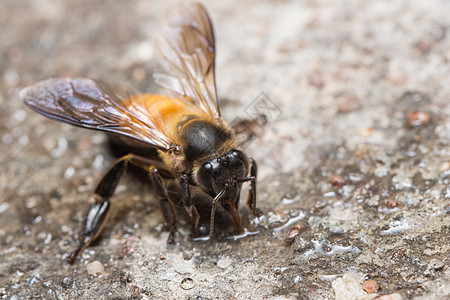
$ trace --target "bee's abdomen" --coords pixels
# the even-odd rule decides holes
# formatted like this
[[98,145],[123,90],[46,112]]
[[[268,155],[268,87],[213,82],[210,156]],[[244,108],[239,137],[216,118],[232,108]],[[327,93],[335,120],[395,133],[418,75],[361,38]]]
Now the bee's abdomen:
[[224,128],[216,125],[208,121],[194,118],[187,121],[180,127],[179,137],[183,145],[184,153],[187,161],[193,161],[201,157],[204,157],[217,152],[230,137],[230,133]]

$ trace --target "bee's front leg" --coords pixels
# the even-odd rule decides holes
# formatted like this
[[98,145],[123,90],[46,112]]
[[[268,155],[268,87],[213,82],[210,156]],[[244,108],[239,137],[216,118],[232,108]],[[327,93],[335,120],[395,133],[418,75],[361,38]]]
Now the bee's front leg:
[[250,185],[250,189],[247,200],[247,205],[252,211],[255,216],[259,216],[263,214],[262,213],[256,206],[256,189],[257,169],[257,165],[253,158],[250,158],[250,176],[254,178],[254,180],[251,180]]
[[156,191],[157,196],[159,199],[162,213],[165,220],[170,228],[169,235],[167,243],[172,244],[174,243],[176,231],[176,225],[177,221],[176,214],[174,206],[172,202],[169,198],[167,189],[157,167],[151,166],[150,169],[150,176]]

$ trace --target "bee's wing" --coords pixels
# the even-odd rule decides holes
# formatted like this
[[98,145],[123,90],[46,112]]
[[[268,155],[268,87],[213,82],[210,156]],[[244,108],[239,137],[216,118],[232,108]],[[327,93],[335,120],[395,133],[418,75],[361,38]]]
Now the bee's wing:
[[179,6],[170,14],[168,24],[164,28],[163,36],[156,40],[156,50],[162,58],[163,70],[155,72],[154,77],[157,83],[166,88],[189,100],[213,117],[220,118],[220,113],[217,101],[215,81],[215,43],[213,30],[211,22],[205,8],[199,3],[193,3],[188,6]]
[[49,118],[70,124],[76,126],[113,133],[132,138],[151,145],[163,151],[173,150],[177,147],[163,131],[156,120],[149,116],[144,120],[138,117],[126,108],[120,99],[106,87],[99,83],[89,79],[79,78],[74,79],[64,78],[56,78],[43,81],[22,90],[20,96],[28,106],[37,112]]

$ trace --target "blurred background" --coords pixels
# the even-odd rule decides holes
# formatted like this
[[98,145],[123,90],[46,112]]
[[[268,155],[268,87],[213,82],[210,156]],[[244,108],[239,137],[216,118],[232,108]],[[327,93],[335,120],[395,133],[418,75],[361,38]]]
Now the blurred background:
[[[216,35],[216,75],[219,100],[224,118],[230,123],[247,118],[257,108],[270,115],[267,124],[258,130],[246,150],[259,164],[258,204],[265,214],[259,219],[253,218],[246,208],[242,209],[245,227],[259,234],[236,241],[220,239],[211,243],[195,243],[189,239],[190,224],[181,216],[179,243],[173,248],[165,247],[166,231],[150,185],[129,175],[122,180],[113,199],[113,212],[101,240],[72,267],[65,262],[66,253],[74,248],[74,237],[92,190],[115,159],[103,134],[79,129],[48,120],[26,108],[17,95],[21,88],[51,77],[87,77],[127,86],[142,92],[162,92],[152,81],[153,70],[157,67],[152,41],[163,26],[167,10],[177,1],[104,1],[2,0],[0,5],[0,295],[4,298],[119,298],[254,299],[277,296],[289,299],[329,299],[339,295],[339,278],[350,272],[358,285],[370,277],[380,284],[379,294],[397,293],[403,298],[448,296],[448,234],[450,151],[449,1],[340,1],[248,0],[236,2],[203,1],[212,19]],[[94,261],[103,266],[95,276],[85,267]],[[286,245],[285,237],[293,234],[292,244]],[[304,228],[296,233],[292,226],[301,224]]]

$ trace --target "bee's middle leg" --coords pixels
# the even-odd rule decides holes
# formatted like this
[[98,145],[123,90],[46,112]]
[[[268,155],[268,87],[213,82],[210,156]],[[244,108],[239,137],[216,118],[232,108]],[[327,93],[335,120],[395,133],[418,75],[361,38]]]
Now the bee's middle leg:
[[188,181],[189,175],[187,174],[181,174],[178,179],[178,184],[182,197],[182,203],[192,222],[192,226],[193,234],[198,237],[198,226],[200,218],[200,216],[193,202],[190,192]]
[[150,169],[150,177],[155,188],[156,194],[159,199],[162,213],[164,218],[166,222],[170,227],[169,236],[166,243],[173,244],[175,239],[177,218],[174,206],[172,202],[169,198],[167,188],[161,176],[157,167],[151,165]]

